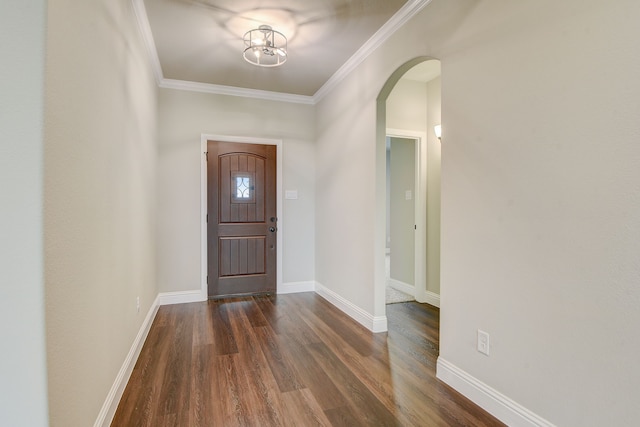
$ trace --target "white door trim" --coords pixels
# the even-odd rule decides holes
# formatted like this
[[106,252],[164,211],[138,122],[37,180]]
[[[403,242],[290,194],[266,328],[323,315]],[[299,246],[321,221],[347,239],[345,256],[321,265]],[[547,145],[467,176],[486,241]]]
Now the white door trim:
[[208,297],[207,279],[208,269],[207,230],[207,223],[206,219],[207,211],[207,164],[206,160],[207,144],[208,139],[223,142],[228,142],[271,145],[276,145],[276,175],[277,184],[276,188],[278,228],[277,237],[277,264],[276,287],[278,293],[282,290],[283,242],[283,232],[284,230],[282,192],[283,184],[282,140],[278,139],[273,139],[250,137],[206,134],[202,134],[201,137],[201,296],[205,301]]
[[427,136],[425,132],[388,128],[386,128],[386,137],[395,137],[415,140],[415,193],[414,197],[415,215],[415,219],[417,228],[414,238],[414,243],[415,247],[414,252],[415,259],[414,286],[415,291],[414,296],[418,302],[427,302],[426,271],[426,229],[427,225],[426,212],[427,180]]

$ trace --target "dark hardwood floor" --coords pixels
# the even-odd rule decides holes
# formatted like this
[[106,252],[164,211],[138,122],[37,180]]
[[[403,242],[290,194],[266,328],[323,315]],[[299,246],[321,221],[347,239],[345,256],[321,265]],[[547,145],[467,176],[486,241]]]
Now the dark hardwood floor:
[[493,426],[502,424],[468,400],[435,378],[435,366],[438,353],[439,313],[437,308],[413,302],[387,305],[388,333],[373,334],[314,293],[241,298],[160,307],[115,415],[112,426],[432,426]]

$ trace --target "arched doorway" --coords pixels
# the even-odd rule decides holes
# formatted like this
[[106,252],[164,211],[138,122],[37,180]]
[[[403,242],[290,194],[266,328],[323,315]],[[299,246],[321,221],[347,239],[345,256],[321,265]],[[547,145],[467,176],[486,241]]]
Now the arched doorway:
[[[425,136],[416,139],[416,154],[420,161],[416,162],[416,177],[415,200],[423,206],[416,206],[415,224],[405,224],[405,228],[410,227],[415,229],[415,252],[411,252],[415,257],[415,279],[405,290],[415,286],[413,294],[419,302],[425,302],[439,307],[440,221],[440,142],[434,131],[434,124],[440,124],[440,62],[434,58],[418,57],[402,65],[389,78],[378,95],[377,102],[376,163],[376,209],[377,213],[375,259],[375,312],[386,313],[385,289],[389,283],[397,283],[397,280],[389,280],[389,265],[385,262],[390,248],[388,231],[390,210],[388,203],[388,191],[389,186],[387,173],[389,128],[406,129],[409,134]],[[399,116],[405,118],[413,113],[413,121],[399,120],[391,113],[404,98],[397,95],[399,87],[403,89],[413,101],[413,105],[404,106]],[[424,92],[424,110],[410,112],[405,109],[417,109],[415,103]],[[411,199],[411,191],[406,189],[406,200]],[[404,251],[399,257],[406,257],[408,252]],[[424,215],[417,215],[423,207]],[[399,267],[407,262],[396,262]],[[405,271],[403,277],[409,277]],[[401,246],[396,242],[396,247]],[[397,201],[398,197],[392,199]]]

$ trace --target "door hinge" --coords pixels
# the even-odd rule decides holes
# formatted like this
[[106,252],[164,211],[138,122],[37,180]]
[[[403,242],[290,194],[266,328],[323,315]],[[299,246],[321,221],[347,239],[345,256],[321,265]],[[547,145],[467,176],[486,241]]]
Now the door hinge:
[[206,221],[208,224],[208,214],[206,214]]
[[414,230],[417,230],[417,225],[414,225]]
[[208,160],[208,152],[204,152],[206,160],[207,162]]

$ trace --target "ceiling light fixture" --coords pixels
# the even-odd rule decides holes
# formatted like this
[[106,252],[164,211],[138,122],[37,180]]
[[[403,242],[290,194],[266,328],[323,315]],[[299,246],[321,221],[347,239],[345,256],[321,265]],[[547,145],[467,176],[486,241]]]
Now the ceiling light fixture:
[[281,33],[272,29],[272,27],[267,25],[260,25],[259,28],[246,32],[243,38],[244,44],[244,49],[243,56],[246,61],[252,64],[264,67],[274,67],[282,65],[287,59],[287,38]]

